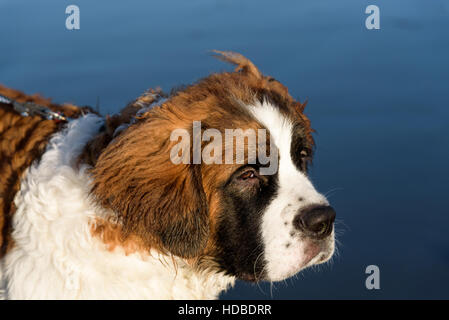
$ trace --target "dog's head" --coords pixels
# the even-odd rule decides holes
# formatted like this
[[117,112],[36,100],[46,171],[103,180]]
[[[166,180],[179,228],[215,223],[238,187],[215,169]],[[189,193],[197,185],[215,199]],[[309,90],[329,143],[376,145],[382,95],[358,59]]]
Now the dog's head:
[[146,247],[194,261],[201,265],[201,261],[213,261],[214,267],[245,280],[282,280],[309,266],[327,261],[334,252],[334,238],[333,225],[335,213],[324,196],[317,192],[307,176],[307,167],[312,158],[313,142],[309,121],[303,113],[304,105],[294,100],[283,85],[271,77],[265,76],[247,59],[236,53],[216,52],[223,59],[238,66],[235,71],[211,75],[197,83],[175,93],[162,104],[153,108],[117,137],[102,153],[93,171],[93,193],[101,204],[113,212],[126,237],[131,235],[141,240]]

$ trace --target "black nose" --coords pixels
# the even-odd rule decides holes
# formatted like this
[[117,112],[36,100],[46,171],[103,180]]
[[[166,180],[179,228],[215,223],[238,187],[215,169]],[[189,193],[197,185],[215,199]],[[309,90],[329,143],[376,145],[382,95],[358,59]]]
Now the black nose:
[[336,215],[335,211],[332,207],[328,206],[316,206],[307,208],[296,215],[293,223],[296,228],[304,232],[308,236],[318,239],[322,239],[326,237],[331,234],[333,228],[333,224]]

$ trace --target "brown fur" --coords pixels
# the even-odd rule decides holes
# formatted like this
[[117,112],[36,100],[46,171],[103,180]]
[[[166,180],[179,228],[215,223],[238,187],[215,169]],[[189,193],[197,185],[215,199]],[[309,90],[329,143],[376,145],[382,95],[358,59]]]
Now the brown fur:
[[96,237],[100,238],[105,245],[106,245],[108,250],[112,251],[117,248],[122,248],[127,255],[137,252],[146,252],[146,249],[144,245],[142,240],[134,236],[125,237],[119,224],[115,224],[110,222],[103,219],[97,218],[91,225],[91,234]]
[[120,125],[129,123],[135,117],[137,112],[145,106],[148,106],[159,99],[166,96],[159,87],[155,89],[151,89],[146,92],[128,105],[117,114],[111,116],[107,115],[106,117],[105,130],[99,133],[95,138],[88,142],[78,160],[78,164],[85,163],[94,167],[101,153],[114,137],[114,134],[116,130]]
[[[61,128],[63,124],[50,120],[45,120],[38,116],[24,117],[14,111],[12,105],[0,103],[0,259],[12,246],[11,235],[11,222],[15,209],[13,200],[20,187],[20,180],[25,170],[31,165],[33,161],[39,158],[44,151],[50,136]],[[74,118],[79,116],[84,112],[91,111],[87,108],[78,108],[70,104],[61,105],[53,104],[49,99],[45,99],[38,95],[29,96],[19,91],[7,88],[0,85],[0,94],[21,103],[28,102],[32,102],[49,108],[54,111],[60,112],[69,117]]]

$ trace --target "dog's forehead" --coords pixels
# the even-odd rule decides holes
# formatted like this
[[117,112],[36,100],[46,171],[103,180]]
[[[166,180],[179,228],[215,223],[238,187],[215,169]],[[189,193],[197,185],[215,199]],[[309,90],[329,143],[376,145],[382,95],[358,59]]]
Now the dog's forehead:
[[[255,97],[254,99],[245,102],[240,100],[230,102],[234,108],[226,110],[227,112],[215,112],[219,107],[213,104],[209,105],[210,111],[202,121],[202,130],[212,129],[216,129],[223,133],[237,129],[241,129],[245,132],[252,129],[257,135],[261,132],[267,133],[265,143],[270,143],[271,135],[273,129],[288,123],[290,130],[283,130],[283,134],[282,139],[287,134],[301,140],[303,144],[311,148],[314,144],[313,139],[311,134],[313,130],[311,128],[309,119],[302,113],[297,110],[296,102],[290,103],[277,103],[271,100],[269,95],[260,95],[260,98]],[[229,107],[226,105],[222,105],[224,109]]]
[[[263,76],[260,80],[244,74],[233,72],[225,72],[213,74],[186,88],[179,96],[183,98],[181,102],[189,102],[191,111],[198,109],[204,110],[204,115],[209,121],[220,120],[222,125],[232,125],[235,123],[240,124],[244,122],[250,123],[258,120],[249,112],[247,106],[267,102],[276,108],[278,112],[293,123],[299,123],[307,126],[306,117],[303,112],[306,104],[302,104],[294,99],[290,96],[286,87],[276,80],[270,81],[271,77]],[[178,104],[181,99],[177,99]]]

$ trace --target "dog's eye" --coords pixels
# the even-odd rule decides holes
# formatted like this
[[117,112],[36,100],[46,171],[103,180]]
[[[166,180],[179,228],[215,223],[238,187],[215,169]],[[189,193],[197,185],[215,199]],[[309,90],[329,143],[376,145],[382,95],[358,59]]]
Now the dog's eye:
[[240,178],[238,179],[245,180],[253,179],[257,178],[257,173],[253,170],[250,170],[246,171],[238,177]]

